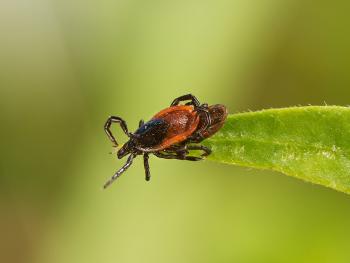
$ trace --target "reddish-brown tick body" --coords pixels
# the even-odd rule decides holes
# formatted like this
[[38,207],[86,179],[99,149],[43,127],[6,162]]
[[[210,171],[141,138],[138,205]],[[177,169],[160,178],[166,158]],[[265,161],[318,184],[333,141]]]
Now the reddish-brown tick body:
[[[148,160],[150,152],[160,158],[196,161],[202,160],[203,158],[211,153],[210,149],[202,145],[191,145],[194,143],[198,143],[216,133],[223,125],[228,114],[225,106],[220,104],[208,106],[207,104],[200,104],[196,97],[189,94],[180,97],[174,100],[170,107],[163,110],[158,113],[149,121],[145,123],[141,120],[139,124],[139,128],[133,133],[129,133],[125,121],[119,117],[112,116],[107,121],[105,125],[105,131],[112,142],[117,146],[117,142],[111,132],[110,127],[112,123],[119,123],[125,134],[130,138],[117,153],[119,159],[129,154],[127,163],[120,169],[115,174],[105,185],[105,189],[109,185],[127,169],[132,163],[133,158],[139,155],[143,155],[146,174],[146,180],[150,180],[150,174]],[[203,150],[202,157],[196,157],[188,155],[190,150]],[[181,101],[192,100],[184,105],[178,105]]]
[[[158,151],[166,149],[170,146],[185,141],[189,136],[195,132],[198,126],[200,118],[198,113],[195,111],[193,106],[182,105],[180,106],[175,106],[167,108],[158,113],[152,118],[150,122],[157,120],[163,122],[166,127],[164,130],[164,137],[158,137],[158,143],[152,147],[146,150],[151,152]],[[134,132],[137,134],[138,131]],[[143,127],[138,128],[142,129]],[[148,124],[146,123],[144,126]]]

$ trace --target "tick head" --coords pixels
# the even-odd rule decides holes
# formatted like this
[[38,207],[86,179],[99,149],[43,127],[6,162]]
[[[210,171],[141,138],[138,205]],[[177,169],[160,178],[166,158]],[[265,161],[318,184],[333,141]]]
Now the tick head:
[[120,159],[132,152],[134,149],[134,144],[132,140],[130,140],[127,142],[118,150],[117,155],[118,159]]

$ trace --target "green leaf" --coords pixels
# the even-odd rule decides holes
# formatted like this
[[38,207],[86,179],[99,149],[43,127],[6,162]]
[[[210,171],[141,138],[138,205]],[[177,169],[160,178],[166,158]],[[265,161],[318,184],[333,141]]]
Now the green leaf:
[[229,115],[224,127],[216,134],[202,143],[211,148],[213,153],[207,158],[213,161],[249,167],[264,169],[269,169],[310,182],[332,188],[350,194],[350,108],[335,106],[309,106],[278,109],[273,109]]

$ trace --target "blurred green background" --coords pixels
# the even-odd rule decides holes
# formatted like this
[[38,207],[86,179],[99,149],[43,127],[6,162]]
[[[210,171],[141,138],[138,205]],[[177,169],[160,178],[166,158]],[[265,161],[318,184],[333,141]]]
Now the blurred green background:
[[[251,262],[350,262],[350,196],[296,180],[273,172],[252,170],[205,161],[197,163],[150,158],[152,181],[145,182],[141,158],[108,190],[102,191],[102,184],[125,162],[109,154],[112,148],[103,131],[103,124],[109,115],[119,115],[126,119],[131,130],[135,129],[140,118],[147,119],[161,109],[167,107],[174,97],[193,92],[202,102],[226,104],[232,113],[265,108],[299,105],[350,104],[350,33],[350,1],[258,0],[151,1],[133,0],[97,1],[37,0],[5,0],[0,3],[0,128],[1,141],[0,164],[0,262],[42,263],[81,262],[236,262],[240,263]],[[127,139],[115,128],[120,142]]]

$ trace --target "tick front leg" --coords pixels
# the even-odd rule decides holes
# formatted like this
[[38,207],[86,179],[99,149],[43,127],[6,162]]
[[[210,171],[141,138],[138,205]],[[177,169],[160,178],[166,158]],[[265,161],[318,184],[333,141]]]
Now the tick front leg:
[[122,129],[127,136],[130,137],[130,132],[129,134],[128,129],[126,123],[122,118],[115,116],[110,116],[107,120],[104,126],[104,129],[109,139],[111,140],[115,147],[119,145],[118,144],[110,129],[112,123],[119,123]]
[[192,105],[196,107],[199,107],[200,105],[200,103],[196,97],[191,94],[188,94],[181,96],[175,99],[171,104],[171,106],[175,106],[179,104],[182,100],[183,101],[191,100],[191,102],[186,104],[187,105]]
[[136,155],[131,154],[128,158],[127,161],[124,166],[119,169],[111,178],[111,179],[107,181],[104,185],[104,189],[106,189],[109,185],[113,183],[114,179],[115,180],[130,167],[132,163],[135,156]]
[[139,122],[139,127],[140,127],[144,124],[144,120],[142,118]]
[[149,181],[151,176],[150,173],[150,169],[148,160],[149,158],[149,154],[147,153],[146,152],[143,156],[144,162],[145,176],[145,180],[148,181]]

